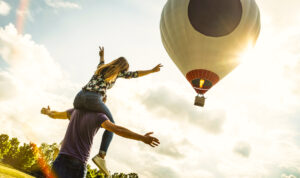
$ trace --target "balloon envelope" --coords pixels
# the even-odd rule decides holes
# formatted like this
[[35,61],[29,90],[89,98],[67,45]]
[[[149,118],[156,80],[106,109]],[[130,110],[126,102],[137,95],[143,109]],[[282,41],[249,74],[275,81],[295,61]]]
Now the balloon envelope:
[[238,59],[242,51],[249,47],[249,45],[254,45],[258,37],[260,30],[260,16],[258,7],[255,0],[168,0],[162,12],[160,24],[160,28],[162,41],[165,48],[170,57],[182,73],[191,84],[198,94],[203,94],[234,69],[239,63]]

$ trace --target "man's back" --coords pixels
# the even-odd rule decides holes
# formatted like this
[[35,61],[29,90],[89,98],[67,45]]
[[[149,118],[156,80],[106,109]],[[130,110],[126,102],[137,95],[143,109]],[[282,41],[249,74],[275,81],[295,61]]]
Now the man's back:
[[93,138],[101,126],[102,123],[108,119],[105,114],[92,112],[87,111],[74,109],[71,109],[67,111],[70,116],[70,122],[67,129],[63,142],[60,152],[60,154],[63,154],[71,156],[76,158],[80,160],[85,163],[88,159],[91,147],[93,142]]

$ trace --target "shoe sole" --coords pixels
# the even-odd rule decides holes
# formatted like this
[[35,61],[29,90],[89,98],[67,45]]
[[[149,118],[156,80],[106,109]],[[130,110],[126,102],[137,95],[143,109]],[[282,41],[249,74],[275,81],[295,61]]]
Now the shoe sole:
[[96,162],[95,162],[93,158],[92,160],[95,165],[97,165],[97,166],[101,171],[102,172],[107,176],[111,176],[105,172],[101,167],[102,166],[98,166]]

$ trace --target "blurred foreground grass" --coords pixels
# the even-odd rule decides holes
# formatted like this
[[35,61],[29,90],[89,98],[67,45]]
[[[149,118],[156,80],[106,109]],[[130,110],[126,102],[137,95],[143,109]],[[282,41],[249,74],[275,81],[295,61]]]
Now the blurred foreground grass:
[[6,165],[0,163],[0,178],[33,178],[35,177],[30,176],[29,175],[19,171]]

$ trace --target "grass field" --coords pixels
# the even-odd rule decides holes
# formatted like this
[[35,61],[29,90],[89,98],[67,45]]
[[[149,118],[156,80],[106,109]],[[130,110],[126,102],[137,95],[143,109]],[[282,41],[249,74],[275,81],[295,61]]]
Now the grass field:
[[28,175],[24,173],[14,169],[5,165],[1,164],[0,165],[0,178],[35,178],[33,177]]

